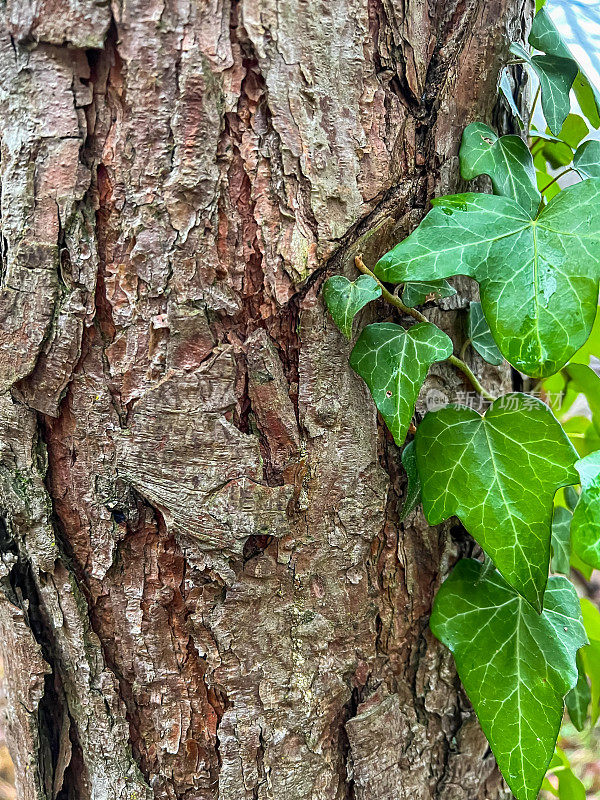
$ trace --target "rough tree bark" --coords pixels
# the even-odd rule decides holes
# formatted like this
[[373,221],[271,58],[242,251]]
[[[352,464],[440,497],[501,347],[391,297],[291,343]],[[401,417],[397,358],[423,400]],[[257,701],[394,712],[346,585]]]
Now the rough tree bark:
[[[492,118],[498,70],[510,39],[524,35],[529,0],[115,0],[5,0],[1,7],[2,215],[0,525],[3,591],[0,625],[10,697],[8,727],[22,800],[177,798],[181,800],[484,800],[507,795],[449,657],[427,630],[434,592],[456,558],[471,547],[458,526],[431,529],[417,512],[400,525],[397,511],[405,483],[397,450],[380,424],[365,387],[347,366],[349,347],[326,314],[319,293],[327,273],[352,271],[357,251],[370,262],[418,223],[431,196],[458,188],[457,147],[466,122]],[[460,317],[473,288],[463,281],[458,296],[426,311],[461,343]],[[437,365],[427,384],[451,397],[469,387],[448,365]],[[509,375],[475,360],[474,367],[495,390],[508,385]],[[386,316],[382,306],[362,315]]]

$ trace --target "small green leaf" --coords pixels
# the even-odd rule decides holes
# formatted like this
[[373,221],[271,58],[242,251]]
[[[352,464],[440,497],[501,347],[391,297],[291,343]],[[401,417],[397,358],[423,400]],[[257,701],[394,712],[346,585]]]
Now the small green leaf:
[[589,129],[584,119],[577,114],[569,113],[563,125],[559,134],[559,138],[571,148],[576,149],[579,144],[589,134]]
[[600,417],[600,377],[588,366],[584,364],[574,363],[570,363],[563,369],[569,379],[567,386],[567,391],[571,390],[575,396],[581,394],[585,395],[592,413]]
[[600,95],[584,73],[580,70],[577,75],[573,85],[573,89],[581,110],[584,115],[593,127],[597,129],[600,125],[600,116],[599,112],[600,106]]
[[578,503],[575,509],[571,526],[571,541],[573,550],[582,561],[597,569],[600,569],[600,451],[591,454],[576,462],[575,466],[579,474],[582,488]]
[[[598,127],[600,120],[598,114],[600,110],[600,95],[580,68],[567,45],[566,45],[549,15],[545,9],[539,11],[535,16],[530,35],[529,41],[533,46],[549,55],[570,60],[577,71],[573,85],[574,90],[581,109],[593,126]],[[583,35],[579,43],[583,50],[589,53],[595,50]],[[562,5],[566,6],[571,4],[572,0],[568,0],[564,4],[559,0],[555,0],[554,6]],[[585,5],[580,4],[578,11],[585,13],[588,9]]]
[[600,141],[596,140],[589,140],[584,142],[577,149],[573,158],[573,166],[579,173],[582,178],[600,178]]
[[591,721],[594,726],[600,714],[600,611],[586,598],[581,598],[580,603],[584,625],[589,643],[581,652],[585,671],[590,681],[591,689]]
[[[569,48],[573,46],[586,54],[596,72],[600,71],[598,28],[600,21],[598,2],[573,2],[573,0],[553,0],[551,10],[561,12],[560,17],[561,38],[564,44]],[[586,115],[591,123],[596,128],[600,126],[600,95],[582,69],[574,83],[575,94],[582,110]]]
[[577,658],[578,679],[577,683],[566,696],[565,702],[571,721],[577,730],[582,731],[585,725],[591,700],[591,695],[590,686],[585,671],[582,653],[578,651]]
[[439,298],[448,297],[455,295],[457,291],[445,280],[422,282],[409,282],[403,287],[402,301],[405,305],[411,308]]
[[585,789],[582,783],[573,772],[568,759],[563,751],[557,745],[555,754],[550,764],[550,771],[554,772],[558,780],[558,794],[559,800],[586,800],[586,794]]
[[571,583],[561,575],[549,578],[544,611],[539,615],[511,589],[497,572],[485,574],[481,562],[462,559],[439,590],[435,600],[430,625],[432,631],[453,653],[459,675],[504,777],[517,800],[535,800],[553,753],[563,713],[563,697],[577,682],[576,652],[586,641],[577,595]]
[[520,44],[512,43],[510,49],[511,53],[523,59],[533,70],[536,74],[540,83],[541,89],[542,109],[548,126],[553,134],[558,135],[570,109],[570,102],[569,93],[578,72],[577,66],[573,60],[552,55],[537,55],[531,56]]
[[559,142],[546,142],[542,150],[543,154],[548,162],[555,168],[564,167],[568,165],[573,161],[574,151],[589,132],[589,130],[584,120],[579,116],[575,114],[569,114],[566,119],[559,134],[560,138]]
[[323,291],[324,300],[334,321],[342,333],[350,340],[352,333],[352,324],[355,316],[365,305],[381,296],[381,288],[375,280],[369,275],[360,275],[356,281],[352,282],[342,275],[331,276],[326,282]]
[[406,445],[402,452],[401,460],[404,468],[407,474],[408,481],[405,500],[399,515],[399,520],[403,521],[419,502],[421,495],[421,490],[420,481],[417,469],[414,440]]
[[494,131],[485,124],[476,122],[469,125],[464,129],[459,155],[461,173],[463,178],[470,180],[484,174],[490,176],[495,194],[510,197],[523,207],[532,218],[536,216],[542,198],[537,188],[532,156],[524,141],[516,135],[498,137]]
[[495,401],[483,417],[472,409],[452,405],[427,414],[416,432],[417,463],[422,485],[422,501],[426,518],[432,526],[456,514],[493,561],[506,580],[540,611],[548,574],[553,498],[559,487],[579,482],[574,465],[577,455],[558,422],[544,403],[530,396],[516,393],[504,396]]
[[547,54],[551,54],[566,59],[572,59],[571,53],[562,40],[557,29],[546,10],[539,10],[534,17],[528,40],[533,47]]
[[471,302],[469,309],[467,327],[467,334],[473,347],[485,361],[493,365],[498,365],[503,362],[503,358],[495,343],[479,302]]
[[600,179],[590,179],[563,189],[533,220],[513,199],[495,195],[468,193],[435,199],[431,210],[413,233],[380,259],[374,270],[380,279],[396,283],[417,280],[437,280],[459,274],[471,276],[479,282],[483,310],[497,345],[505,358],[519,370],[536,377],[545,377],[558,371],[587,339],[596,313],[600,272]]
[[551,541],[552,547],[552,571],[561,574],[568,575],[570,571],[570,528],[572,516],[571,512],[564,507],[558,506],[554,510]]
[[419,392],[431,364],[447,359],[452,353],[452,343],[449,337],[436,326],[430,323],[420,323],[407,330],[393,323],[377,323],[368,326],[363,330],[350,355],[350,365],[367,383],[377,407],[399,447],[404,443]]
[[592,426],[592,421],[586,417],[580,416],[575,416],[561,422],[563,429],[568,436],[573,445],[581,457],[588,455],[590,451],[588,439],[590,426]]

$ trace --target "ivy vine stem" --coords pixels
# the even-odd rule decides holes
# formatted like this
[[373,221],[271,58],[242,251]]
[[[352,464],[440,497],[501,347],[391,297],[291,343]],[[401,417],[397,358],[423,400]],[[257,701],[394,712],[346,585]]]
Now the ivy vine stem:
[[[355,267],[363,274],[368,275],[376,281],[381,289],[383,299],[404,313],[409,315],[419,322],[424,322],[429,323],[429,320],[421,313],[415,309],[407,306],[396,296],[388,291],[382,283],[372,271],[365,265],[361,255],[355,256]],[[486,390],[466,363],[461,359],[451,354],[447,361],[461,371],[468,379],[477,393],[489,402],[493,402],[496,398]]]
[[573,168],[569,167],[564,170],[553,178],[549,183],[540,190],[542,194],[562,177],[571,172],[577,172]]
[[481,395],[486,401],[493,402],[496,398],[486,390],[466,363],[452,354],[447,360],[447,361],[461,371],[468,379],[477,393]]

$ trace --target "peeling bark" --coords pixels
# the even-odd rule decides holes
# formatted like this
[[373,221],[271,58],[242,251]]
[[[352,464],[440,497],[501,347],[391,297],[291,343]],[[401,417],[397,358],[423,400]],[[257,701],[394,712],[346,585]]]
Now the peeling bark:
[[[349,346],[326,315],[319,293],[328,272],[351,272],[356,252],[370,262],[418,224],[431,196],[458,188],[457,150],[464,124],[493,115],[498,71],[511,40],[523,35],[529,0],[205,0],[199,1],[7,0],[0,12],[2,282],[0,294],[0,573],[4,595],[0,609],[10,700],[8,728],[22,800],[308,800],[481,800],[508,796],[448,655],[427,631],[433,593],[456,559],[473,547],[460,527],[429,528],[419,511],[398,522],[405,484],[397,449],[380,424],[365,387],[348,366]],[[474,286],[460,279],[458,295],[426,310],[461,346],[461,323]],[[451,398],[468,387],[445,363],[433,367],[416,413],[423,416],[427,392],[435,388]],[[510,374],[473,356],[473,367],[495,391],[510,386]],[[390,313],[383,306],[362,312],[363,321]]]

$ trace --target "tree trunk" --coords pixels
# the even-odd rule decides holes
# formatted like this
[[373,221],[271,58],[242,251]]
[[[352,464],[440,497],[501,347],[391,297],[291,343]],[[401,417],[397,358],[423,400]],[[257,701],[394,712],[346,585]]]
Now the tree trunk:
[[[349,345],[326,314],[319,292],[328,273],[353,274],[353,257],[360,251],[368,264],[411,230],[424,213],[429,197],[458,188],[457,151],[464,124],[492,118],[498,72],[511,38],[521,38],[530,0],[112,0],[6,0],[1,9],[2,222],[0,503],[3,599],[0,614],[9,696],[8,728],[21,800],[176,798],[180,800],[489,800],[507,796],[484,737],[459,684],[450,654],[430,636],[428,620],[434,593],[456,558],[472,546],[460,527],[429,528],[419,511],[397,521],[406,486],[398,452],[378,420],[366,387],[348,366]],[[463,279],[457,296],[426,310],[461,345],[461,321],[473,287]],[[460,375],[444,364],[434,366],[423,395],[438,389],[451,399],[468,389]],[[509,386],[510,376],[473,357],[472,365],[492,390]],[[390,314],[377,306],[361,320]]]

